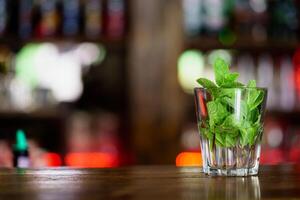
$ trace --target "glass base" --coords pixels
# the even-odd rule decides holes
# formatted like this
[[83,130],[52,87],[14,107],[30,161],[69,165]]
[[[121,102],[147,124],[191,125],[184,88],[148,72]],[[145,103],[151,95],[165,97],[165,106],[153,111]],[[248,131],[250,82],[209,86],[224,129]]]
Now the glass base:
[[256,166],[252,168],[247,168],[229,169],[220,169],[208,167],[203,167],[203,172],[208,175],[213,176],[250,176],[257,175],[258,173],[258,166]]
[[205,138],[201,137],[201,149],[203,164],[203,172],[209,175],[214,176],[246,176],[257,175],[259,166],[260,151],[261,147],[259,142],[251,146],[247,145],[242,147],[243,146],[238,145],[231,147],[222,147],[215,145],[211,145],[209,141]]

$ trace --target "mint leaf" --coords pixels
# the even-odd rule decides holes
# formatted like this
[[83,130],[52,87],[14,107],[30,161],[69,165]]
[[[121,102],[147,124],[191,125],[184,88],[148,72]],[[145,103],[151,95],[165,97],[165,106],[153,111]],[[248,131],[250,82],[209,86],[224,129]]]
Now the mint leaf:
[[234,98],[235,94],[235,91],[231,89],[222,89],[221,91],[220,89],[217,97],[222,98],[223,97]]
[[230,114],[232,115],[228,115],[224,121],[220,126],[223,131],[229,132],[229,134],[233,137],[239,136],[237,135],[239,134],[238,131],[239,127],[242,126],[243,121],[239,119],[237,119],[235,114]]
[[260,116],[258,108],[256,108],[254,109],[248,113],[247,118],[248,121],[253,123],[253,124],[258,122],[256,121],[260,119]]
[[219,58],[217,58],[214,64],[214,70],[216,82],[219,85],[217,86],[221,86],[225,84],[226,82],[226,78],[225,78],[229,73],[229,67],[227,63],[223,60]]
[[231,73],[233,74],[227,73],[229,74],[225,74],[224,79],[224,83],[223,81],[222,87],[236,87],[237,85],[236,81],[239,76],[239,74],[237,73]]
[[255,88],[256,86],[256,81],[254,80],[250,80],[247,85],[247,87]]
[[239,74],[237,73],[230,73],[228,64],[223,60],[219,58],[217,58],[214,64],[214,70],[216,82],[220,87],[242,87],[243,85],[242,83],[236,82],[239,76]]
[[259,94],[257,96],[255,100],[252,104],[251,110],[254,108],[258,107],[263,101],[264,99],[264,93],[262,91],[258,91]]
[[223,97],[221,100],[221,102],[225,105],[226,105],[231,108],[230,111],[236,113],[237,119],[240,119],[242,117],[247,117],[248,111],[247,103],[243,100],[241,100],[238,102],[236,102],[235,97],[233,98],[227,97]]
[[239,137],[232,137],[231,135],[227,134],[225,134],[225,146],[228,147],[234,147],[236,145],[238,138]]
[[243,84],[239,82],[234,83],[236,84],[236,87],[244,87],[244,84]]
[[214,134],[211,132],[210,132],[208,128],[204,128],[200,126],[198,126],[198,128],[201,134],[205,136],[207,139],[212,140],[213,140]]
[[215,101],[211,101],[207,103],[207,107],[209,119],[209,123],[210,127],[213,127],[221,123],[228,114],[229,114],[227,110],[222,104],[220,101],[216,100]]
[[242,128],[241,131],[241,145],[244,146],[248,145],[252,146],[255,142],[257,138],[260,134],[261,130],[260,132],[260,127],[258,126],[251,126],[248,128]]
[[207,88],[217,88],[217,85],[216,87],[215,83],[208,79],[204,78],[199,78],[197,81],[202,87]]
[[247,100],[247,104],[249,105],[249,109],[252,110],[259,106],[262,102],[264,98],[264,93],[258,89],[256,89],[256,81],[254,80],[250,80],[247,85],[248,89]]
[[259,105],[261,104],[264,98],[264,93],[258,89],[254,89],[254,88],[252,89],[248,88],[247,96],[246,99],[247,97],[247,102],[249,109],[249,110],[253,110],[254,109]]
[[221,132],[216,131],[215,135],[216,139],[215,137],[216,141],[216,145],[217,144],[222,147],[225,147],[226,145],[226,135],[221,133]]
[[211,94],[214,98],[216,96],[218,92],[218,88],[215,83],[209,80],[210,79],[203,78],[199,78],[197,81],[202,87],[207,89]]

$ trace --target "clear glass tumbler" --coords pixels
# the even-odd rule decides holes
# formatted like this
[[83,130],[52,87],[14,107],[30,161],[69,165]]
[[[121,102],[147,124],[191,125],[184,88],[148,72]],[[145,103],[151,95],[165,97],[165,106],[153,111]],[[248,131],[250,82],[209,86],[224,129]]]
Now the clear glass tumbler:
[[263,88],[251,88],[244,87],[240,88],[194,88],[195,97],[196,111],[199,132],[200,134],[200,141],[203,163],[203,172],[209,175],[232,176],[241,176],[254,175],[258,174],[260,151],[260,146],[263,130],[263,122],[267,93],[267,89]]

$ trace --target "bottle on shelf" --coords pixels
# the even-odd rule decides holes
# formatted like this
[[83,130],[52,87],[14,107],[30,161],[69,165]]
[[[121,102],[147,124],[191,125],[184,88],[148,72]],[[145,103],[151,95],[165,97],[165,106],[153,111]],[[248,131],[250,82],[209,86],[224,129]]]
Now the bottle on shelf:
[[67,36],[73,36],[78,34],[79,33],[80,21],[80,4],[79,0],[63,0],[63,25],[62,30],[63,28],[63,34]]
[[267,38],[267,31],[266,27],[268,26],[268,20],[267,4],[266,0],[253,0],[247,1],[241,0],[237,0],[235,6],[235,28],[238,34],[241,35],[246,38],[250,38],[255,41],[260,42],[264,42]]
[[258,79],[258,86],[268,88],[267,108],[272,109],[277,108],[277,98],[275,82],[274,69],[273,61],[271,55],[267,54],[262,54],[264,55],[259,56],[258,61],[258,67],[257,71]]
[[115,39],[119,39],[123,37],[125,33],[125,1],[123,0],[108,0],[107,3],[106,22],[106,36],[109,38]]
[[0,36],[4,34],[5,34],[7,26],[8,15],[7,10],[7,0],[0,0]]
[[85,34],[87,37],[94,38],[100,37],[100,35],[103,29],[103,17],[102,19],[103,13],[103,1],[101,0],[87,0],[85,3],[84,8],[85,18],[84,22],[85,26]]
[[184,0],[182,1],[183,11],[184,29],[186,35],[191,37],[196,36],[198,36],[200,33],[203,22],[202,15],[202,4],[203,0]]
[[59,16],[60,18],[57,8],[57,0],[41,0],[40,3],[40,11],[41,15],[40,22],[39,27],[38,25],[37,35],[43,37],[49,37],[54,36],[57,34],[59,26],[59,20],[60,22]]
[[33,9],[34,3],[33,5],[33,0],[23,0],[19,1],[19,34],[21,38],[28,38],[31,36],[32,32],[32,17]]
[[16,144],[14,145],[13,158],[13,166],[19,168],[28,168],[30,165],[30,161],[29,157],[28,146],[25,134],[26,133],[22,130],[18,130],[16,134]]
[[295,40],[297,37],[297,30],[299,30],[299,10],[294,0],[274,0],[274,1],[270,1],[271,24],[269,30],[272,38],[276,39],[277,40],[290,40],[288,41]]
[[281,59],[280,74],[280,103],[281,109],[283,109],[285,111],[292,111],[295,107],[295,89],[293,75],[293,67],[291,59],[289,56],[285,56]]
[[203,13],[202,13],[204,25],[204,32],[211,35],[212,34],[216,34],[223,29],[228,21],[228,17],[225,13],[225,7],[226,3],[230,3],[223,0],[203,0]]

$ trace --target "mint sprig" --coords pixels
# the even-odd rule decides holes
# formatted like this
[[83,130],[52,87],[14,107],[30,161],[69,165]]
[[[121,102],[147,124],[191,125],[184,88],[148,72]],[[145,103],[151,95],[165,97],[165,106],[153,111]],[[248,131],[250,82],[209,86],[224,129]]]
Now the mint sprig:
[[[255,143],[262,131],[261,118],[261,114],[260,110],[265,94],[263,90],[256,88],[256,80],[250,80],[246,86],[238,81],[239,73],[230,73],[229,66],[223,59],[217,58],[214,64],[214,68],[215,82],[212,81],[205,78],[199,78],[197,81],[202,87],[207,89],[211,96],[211,101],[207,102],[206,107],[207,107],[208,117],[204,120],[206,121],[199,126],[199,132],[210,141],[211,147],[215,145],[223,147],[232,147],[238,144],[242,146],[250,145],[251,146]],[[241,95],[241,99],[238,105],[236,104],[236,96],[238,91]],[[237,105],[239,112],[236,113]],[[226,89],[228,88],[238,88],[236,89]]]

